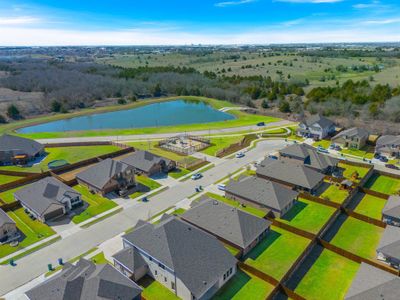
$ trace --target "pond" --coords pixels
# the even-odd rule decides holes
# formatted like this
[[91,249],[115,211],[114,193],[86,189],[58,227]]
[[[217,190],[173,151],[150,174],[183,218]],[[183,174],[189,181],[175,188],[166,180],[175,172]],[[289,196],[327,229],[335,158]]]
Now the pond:
[[219,111],[204,102],[196,101],[175,100],[173,101],[163,102],[151,104],[131,109],[83,116],[40,124],[22,128],[16,131],[22,133],[53,132],[88,130],[111,129],[136,128],[170,126],[177,125],[215,122],[220,121],[231,120],[235,118],[233,115]]

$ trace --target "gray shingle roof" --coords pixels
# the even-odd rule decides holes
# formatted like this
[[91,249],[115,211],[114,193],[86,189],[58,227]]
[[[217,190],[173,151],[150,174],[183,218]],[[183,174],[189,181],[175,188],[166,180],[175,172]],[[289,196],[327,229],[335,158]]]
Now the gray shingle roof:
[[263,175],[272,178],[298,186],[310,189],[314,188],[324,179],[324,175],[316,171],[302,165],[291,163],[285,161],[266,158],[260,165],[257,169],[257,174]]
[[93,300],[110,299],[131,300],[136,297],[141,293],[141,289],[138,285],[108,264],[100,265],[96,265],[82,258],[75,266],[69,263],[66,264],[61,272],[48,280],[30,290],[26,294],[30,300]]
[[15,224],[15,221],[14,220],[10,218],[6,212],[0,208],[0,227],[1,227],[6,224]]
[[211,233],[244,249],[250,245],[258,236],[268,229],[271,224],[270,221],[260,218],[238,209],[213,199],[205,199],[183,214],[181,217],[193,224]]
[[365,263],[361,263],[361,265],[353,282],[346,295],[345,300],[375,300],[379,299],[392,300],[396,300],[400,299],[400,278],[390,273],[384,271]]
[[260,178],[253,176],[249,177],[246,177],[238,181],[231,181],[227,184],[225,188],[226,192],[234,194],[240,197],[246,198],[263,205],[273,208],[277,210],[281,210],[284,208],[298,196],[298,192],[295,191],[281,184]]
[[128,168],[132,168],[124,163],[108,158],[98,163],[79,173],[76,177],[81,180],[90,184],[99,189],[103,189],[104,186],[117,174],[121,172],[125,172]]
[[1,136],[0,137],[0,151],[12,151],[15,155],[22,154],[26,154],[30,156],[34,156],[35,155],[39,152],[43,150],[44,146],[41,144],[33,140],[16,136],[5,134]]
[[303,123],[307,125],[309,127],[315,125],[313,124],[317,124],[321,126],[322,128],[327,127],[334,125],[333,121],[319,114],[315,114],[307,118]]
[[127,247],[129,248],[125,248],[113,255],[113,258],[133,273],[138,269],[146,265],[146,263],[142,256],[140,255],[138,251],[131,247]]
[[381,213],[395,218],[400,218],[400,196],[395,195],[391,195],[386,202],[384,207]]
[[23,188],[18,190],[14,193],[15,197],[28,207],[32,209],[37,213],[41,215],[45,212],[50,205],[54,204],[59,205],[63,205],[61,201],[66,197],[71,198],[75,198],[81,194],[53,177],[46,177]]
[[400,135],[396,136],[392,135],[383,135],[377,139],[376,144],[377,147],[390,146],[394,145],[395,146],[399,146],[400,144]]
[[158,156],[150,152],[146,151],[135,151],[134,153],[122,159],[121,162],[125,163],[137,169],[147,172],[156,164],[163,163],[164,161],[167,166],[170,162],[170,160],[163,157]]
[[346,138],[350,138],[357,137],[361,139],[362,138],[368,138],[369,134],[369,132],[365,129],[363,128],[353,127],[342,131],[333,137],[332,140],[342,137]]
[[139,227],[131,233],[126,234],[123,238],[155,259],[174,271],[176,275],[185,285],[190,290],[192,294],[198,298],[211,287],[215,284],[216,280],[236,264],[236,260],[222,244],[213,236],[187,223],[172,216],[155,225],[147,223]]
[[380,252],[388,256],[399,259],[400,261],[400,228],[396,226],[388,225],[387,225],[382,236],[377,249],[377,252]]
[[333,167],[336,166],[339,160],[330,156],[319,153],[315,148],[309,145],[305,144],[293,144],[279,151],[279,154],[292,157],[303,160],[304,165],[312,167],[319,170],[324,170],[329,167]]

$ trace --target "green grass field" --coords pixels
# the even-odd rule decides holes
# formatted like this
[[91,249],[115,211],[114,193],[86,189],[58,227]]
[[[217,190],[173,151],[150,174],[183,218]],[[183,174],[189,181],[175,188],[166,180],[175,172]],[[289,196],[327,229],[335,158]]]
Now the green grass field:
[[245,263],[254,267],[278,280],[282,278],[296,260],[306,248],[310,241],[307,239],[295,234],[273,226],[271,228],[271,232],[268,233],[266,238],[262,241],[249,253],[245,256]]
[[295,292],[307,299],[317,300],[321,299],[328,300],[333,300],[344,299],[348,289],[359,268],[359,264],[326,249],[324,249],[316,261],[309,270],[296,288]]
[[365,187],[372,190],[383,193],[391,195],[393,195],[399,192],[400,190],[400,179],[397,179],[382,175],[380,175],[376,173],[366,182]]
[[374,259],[376,256],[376,249],[379,243],[382,234],[384,230],[383,228],[367,223],[351,217],[348,217],[332,240],[331,239],[331,244],[344,249],[365,258]]
[[243,138],[245,136],[228,136],[226,137],[215,137],[210,139],[211,143],[211,146],[203,150],[201,150],[201,152],[212,156],[215,156],[217,152],[233,144],[240,142]]
[[376,219],[381,220],[382,216],[382,210],[385,206],[386,200],[381,198],[377,197],[367,194],[365,194],[365,195],[357,206],[354,211],[361,214],[368,216],[368,217]]
[[101,252],[97,254],[90,258],[91,261],[96,264],[111,264],[105,257],[103,252]]
[[232,206],[259,217],[264,217],[266,214],[266,212],[257,208],[247,205],[245,207],[241,206],[240,202],[229,199],[219,195],[212,193],[208,192],[205,194],[209,197],[225,203]]
[[319,140],[321,141],[314,142],[313,145],[314,147],[318,147],[320,146],[326,149],[328,149],[331,143],[331,141],[329,140]]
[[37,220],[34,221],[25,213],[23,207],[13,211],[8,212],[8,214],[16,223],[18,228],[22,233],[24,237],[17,247],[12,247],[8,244],[2,245],[0,247],[0,258],[22,249],[28,246],[46,238],[55,234],[55,233],[50,227],[43,223]]
[[20,179],[24,177],[14,176],[4,175],[0,174],[0,185],[1,185],[15,181]]
[[161,300],[159,299],[168,300],[180,300],[180,298],[179,298],[167,288],[157,281],[155,280],[151,280],[148,278],[144,278],[146,279],[141,282],[146,281],[145,286],[142,286],[143,290],[142,295],[146,300]]
[[116,146],[110,145],[104,145],[100,146],[78,146],[70,147],[48,148],[44,149],[48,154],[41,162],[30,167],[8,166],[1,166],[0,170],[23,171],[24,172],[37,172],[37,173],[48,170],[47,164],[52,161],[61,159],[65,160],[69,163],[73,163],[94,157],[116,151],[121,149]]
[[323,226],[329,219],[332,214],[334,213],[335,209],[328,206],[303,199],[299,199],[299,201],[285,214],[283,218],[276,219],[282,222],[306,231],[316,234]]
[[339,168],[343,168],[344,169],[343,174],[344,177],[348,179],[352,179],[352,174],[353,176],[354,172],[357,172],[359,176],[358,175],[359,179],[354,181],[359,182],[361,178],[363,178],[369,170],[369,168],[363,167],[354,166],[350,165],[340,162],[338,165]]
[[243,299],[262,300],[266,299],[267,297],[272,291],[274,287],[270,284],[254,276],[247,272],[238,269],[236,274],[222,287],[212,299],[215,300],[239,300]]
[[161,187],[161,184],[160,184],[154,180],[146,176],[142,175],[139,175],[135,177],[135,178],[138,183],[148,188],[148,191],[142,190],[144,191],[138,191],[130,195],[128,196],[133,199],[142,195],[150,191],[158,188]]
[[113,208],[117,206],[117,204],[111,200],[105,198],[97,194],[91,194],[87,187],[81,185],[77,185],[72,187],[77,191],[82,194],[82,199],[90,205],[79,215],[75,215],[72,219],[73,222],[77,224],[80,223],[97,215]]
[[25,185],[23,186],[22,186],[12,189],[0,193],[0,199],[4,201],[6,203],[10,203],[15,201],[14,197],[14,193],[18,190],[23,188],[27,186]]
[[323,199],[326,199],[333,202],[342,204],[349,194],[347,190],[342,189],[334,184],[330,184],[330,185],[319,197]]
[[372,159],[374,155],[374,150],[367,147],[364,148],[366,149],[352,149],[354,148],[346,149],[342,149],[341,153],[349,155],[359,156],[360,157],[368,159]]

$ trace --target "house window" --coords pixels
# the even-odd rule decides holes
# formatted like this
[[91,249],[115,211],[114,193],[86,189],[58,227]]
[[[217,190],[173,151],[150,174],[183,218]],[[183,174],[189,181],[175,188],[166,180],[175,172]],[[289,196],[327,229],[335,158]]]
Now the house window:
[[226,274],[223,275],[223,280],[226,280]]
[[152,257],[149,257],[149,260],[152,261]]
[[154,271],[155,275],[157,275],[157,270]]
[[163,264],[159,263],[158,266],[163,269],[165,269],[165,266]]
[[232,274],[233,270],[233,268],[230,268],[229,273],[230,274]]
[[167,282],[167,277],[164,276],[164,281]]
[[175,283],[173,282],[171,282],[171,289],[175,290]]

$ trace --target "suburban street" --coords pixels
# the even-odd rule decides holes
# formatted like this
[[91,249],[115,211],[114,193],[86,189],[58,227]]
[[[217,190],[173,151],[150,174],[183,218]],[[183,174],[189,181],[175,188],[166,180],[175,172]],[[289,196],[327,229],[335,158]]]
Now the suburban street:
[[13,267],[9,265],[0,266],[0,295],[3,295],[25,284],[48,271],[47,266],[50,263],[57,267],[57,259],[61,258],[65,261],[75,257],[112,238],[135,225],[139,219],[147,219],[163,211],[195,193],[195,187],[200,185],[205,188],[210,186],[218,180],[224,177],[228,174],[234,172],[250,163],[263,158],[267,154],[283,148],[288,144],[283,140],[267,140],[258,142],[256,147],[248,151],[244,158],[222,159],[214,161],[215,167],[208,170],[203,173],[204,177],[196,181],[190,180],[183,182],[178,182],[168,189],[153,197],[146,203],[129,200],[123,205],[124,210],[85,229],[82,229],[68,235],[61,240],[39,250],[16,261],[17,266]]

